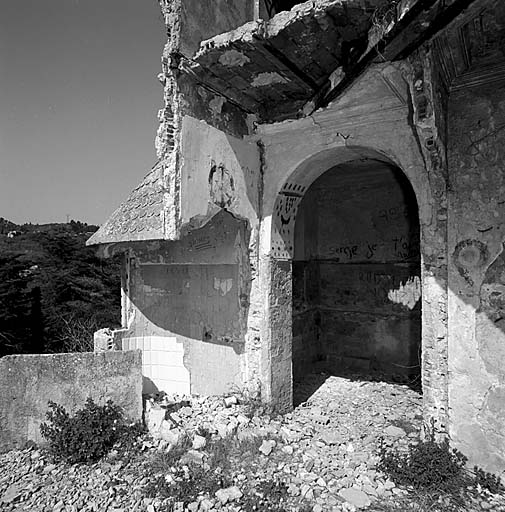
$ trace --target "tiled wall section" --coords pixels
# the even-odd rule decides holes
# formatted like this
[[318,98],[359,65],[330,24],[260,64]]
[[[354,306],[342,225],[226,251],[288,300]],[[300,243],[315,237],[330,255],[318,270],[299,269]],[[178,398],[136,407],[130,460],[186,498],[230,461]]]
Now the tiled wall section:
[[190,394],[190,375],[183,362],[184,352],[182,342],[178,342],[176,337],[151,336],[137,337],[124,338],[122,341],[122,350],[141,349],[142,355],[143,393],[152,393],[158,391],[164,391],[167,393],[179,393]]

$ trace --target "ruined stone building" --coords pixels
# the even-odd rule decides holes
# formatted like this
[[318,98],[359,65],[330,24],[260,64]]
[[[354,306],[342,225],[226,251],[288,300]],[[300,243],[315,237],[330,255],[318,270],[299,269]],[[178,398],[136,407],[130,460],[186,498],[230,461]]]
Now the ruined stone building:
[[264,399],[286,410],[292,406],[292,384],[314,368],[338,374],[347,370],[421,377],[426,421],[433,420],[471,460],[494,472],[505,470],[505,2],[501,0],[314,0],[305,2],[264,0],[160,0],[167,33],[160,76],[165,96],[156,140],[157,162],[128,198],[89,241],[105,254],[123,253],[123,329],[114,333],[124,349],[141,347],[147,388],[169,391],[215,394],[236,388],[258,389]]

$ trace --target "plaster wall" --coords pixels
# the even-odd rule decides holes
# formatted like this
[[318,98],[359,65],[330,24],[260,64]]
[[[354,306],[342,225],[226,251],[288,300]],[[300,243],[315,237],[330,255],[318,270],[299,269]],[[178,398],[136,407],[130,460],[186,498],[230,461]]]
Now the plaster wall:
[[450,435],[455,444],[470,458],[470,462],[478,464],[490,471],[499,472],[505,470],[505,346],[505,263],[504,248],[505,212],[503,199],[505,194],[505,90],[493,84],[460,90],[451,94],[449,106],[449,165],[451,186],[449,216],[449,252],[450,256],[449,279],[450,290],[449,301],[449,371]]
[[142,394],[141,353],[137,351],[110,351],[98,353],[79,353],[6,356],[0,359],[0,450],[7,450],[21,447],[27,441],[43,442],[39,429],[40,424],[46,420],[46,411],[50,400],[63,406],[70,414],[82,407],[88,397],[103,405],[109,398],[122,408],[127,418],[132,421],[140,421],[142,417]]
[[249,233],[245,221],[239,221],[226,211],[221,211],[204,226],[189,233],[179,241],[140,244],[130,251],[129,259],[128,301],[127,324],[122,334],[123,346],[141,348],[152,360],[144,365],[144,390],[209,394],[220,394],[244,383],[244,358],[249,282],[249,269],[243,265],[242,254],[246,251]]
[[[174,240],[181,238],[181,203],[186,203],[181,198],[183,154],[182,141],[192,140],[186,138],[187,116],[202,119],[217,129],[235,136],[237,141],[250,132],[252,124],[243,109],[234,102],[229,101],[195,78],[191,70],[192,63],[191,58],[203,39],[227,31],[253,19],[254,15],[254,0],[239,1],[235,0],[204,1],[186,0],[159,0],[167,34],[167,39],[162,56],[162,70],[158,77],[163,86],[163,106],[158,112],[159,125],[155,140],[156,153],[163,171],[163,187],[165,191],[163,206],[163,239]],[[206,172],[208,176],[209,170],[206,161]]]
[[[242,219],[246,222],[248,233],[242,239],[242,244],[235,256],[242,268],[243,284],[240,297],[245,355],[242,362],[243,382],[250,391],[258,391],[260,384],[260,359],[261,343],[260,332],[263,322],[264,298],[259,277],[259,221],[261,214],[261,198],[263,191],[263,182],[261,160],[262,149],[256,140],[249,138],[240,138],[226,133],[216,128],[205,121],[200,121],[190,116],[185,116],[182,124],[181,147],[181,198],[191,198],[182,201],[181,208],[181,233],[187,233],[204,224],[220,211],[225,210],[238,219]],[[216,116],[221,117],[220,103],[216,111]]]
[[[181,196],[192,200],[184,200],[181,205],[181,229],[193,228],[205,222],[223,208],[240,218],[247,219],[252,227],[257,227],[258,221],[260,182],[260,160],[259,149],[256,143],[235,137],[191,116],[185,116],[182,122],[181,145]],[[216,115],[220,115],[219,105],[216,105]]]
[[365,160],[348,164],[329,170],[314,182],[301,201],[296,221],[293,272],[293,368],[295,380],[308,370],[312,363],[336,373],[347,370],[376,371],[390,376],[400,374],[413,376],[420,373],[420,269],[419,230],[416,201],[409,184],[401,172],[381,162]]

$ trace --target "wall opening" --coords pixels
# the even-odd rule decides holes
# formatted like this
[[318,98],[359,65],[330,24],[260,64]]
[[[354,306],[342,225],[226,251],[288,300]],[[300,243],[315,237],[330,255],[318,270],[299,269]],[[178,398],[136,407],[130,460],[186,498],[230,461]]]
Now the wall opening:
[[331,374],[398,381],[420,387],[421,361],[421,309],[420,236],[417,201],[409,181],[398,168],[389,163],[368,158],[362,158],[332,167],[317,178],[305,192],[299,204],[295,222],[292,273],[292,371],[295,384],[309,373],[324,371]]
[[292,10],[291,9],[295,6],[304,2],[304,0],[263,0],[260,4],[260,8],[267,13],[269,19],[279,12]]

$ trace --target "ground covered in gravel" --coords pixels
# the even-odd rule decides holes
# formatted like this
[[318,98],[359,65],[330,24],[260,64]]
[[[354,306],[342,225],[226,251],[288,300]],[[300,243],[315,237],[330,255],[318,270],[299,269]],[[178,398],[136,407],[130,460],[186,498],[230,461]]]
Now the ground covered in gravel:
[[[160,402],[148,402],[148,416],[152,435],[145,435],[136,449],[125,455],[112,451],[106,459],[90,465],[53,463],[44,451],[36,447],[0,455],[0,510],[4,512],[19,511],[44,512],[80,511],[121,512],[140,511],[153,512],[214,510],[251,512],[258,511],[288,512],[294,510],[319,512],[365,510],[396,511],[453,510],[441,500],[429,504],[410,489],[399,488],[377,468],[380,444],[406,449],[409,443],[417,442],[422,424],[421,395],[403,385],[315,374],[309,376],[295,391],[296,407],[293,412],[282,416],[271,416],[261,405],[238,394],[225,399],[214,397],[167,397]],[[505,511],[505,499],[481,490],[460,509]]]

